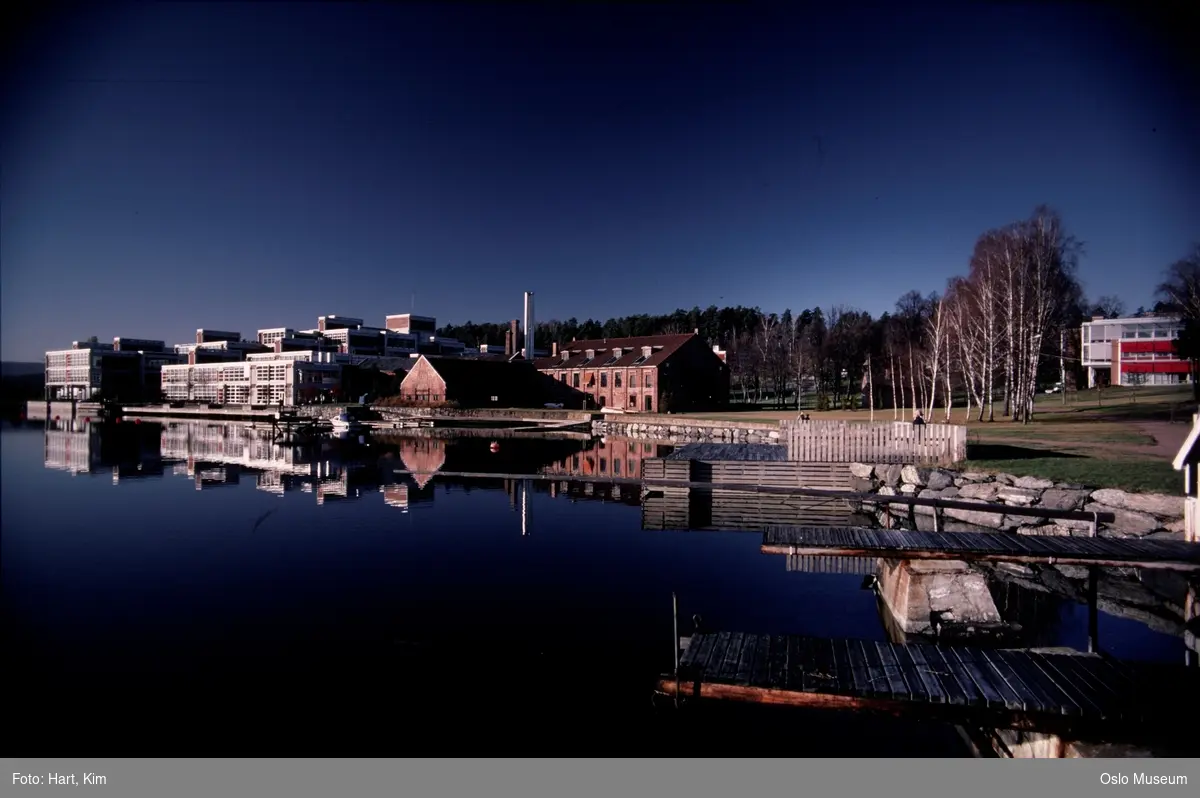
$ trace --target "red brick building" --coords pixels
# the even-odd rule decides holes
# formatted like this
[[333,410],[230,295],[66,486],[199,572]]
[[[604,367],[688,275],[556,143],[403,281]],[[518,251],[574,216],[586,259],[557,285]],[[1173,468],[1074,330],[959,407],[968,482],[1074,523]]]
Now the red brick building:
[[566,457],[544,468],[544,472],[582,477],[605,477],[610,476],[640,478],[642,474],[642,462],[646,459],[658,457],[659,445],[655,442],[624,438],[609,437],[600,441],[595,448]]
[[461,408],[484,408],[539,407],[548,403],[560,403],[567,407],[581,407],[583,396],[539,372],[529,362],[490,358],[429,357],[421,356],[409,371],[400,386],[400,397],[409,402],[435,405],[451,401]]
[[592,407],[610,407],[632,412],[680,412],[715,409],[728,405],[730,385],[729,369],[725,362],[695,334],[574,341],[554,351],[552,356],[535,360],[536,368],[563,384],[586,394]]

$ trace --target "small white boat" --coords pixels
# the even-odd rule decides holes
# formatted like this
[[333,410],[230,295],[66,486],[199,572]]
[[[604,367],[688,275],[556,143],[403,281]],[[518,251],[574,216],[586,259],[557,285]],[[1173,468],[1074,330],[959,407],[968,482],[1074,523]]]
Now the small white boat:
[[333,431],[337,433],[342,433],[360,430],[362,426],[358,421],[350,416],[346,411],[342,411],[339,415],[331,419]]

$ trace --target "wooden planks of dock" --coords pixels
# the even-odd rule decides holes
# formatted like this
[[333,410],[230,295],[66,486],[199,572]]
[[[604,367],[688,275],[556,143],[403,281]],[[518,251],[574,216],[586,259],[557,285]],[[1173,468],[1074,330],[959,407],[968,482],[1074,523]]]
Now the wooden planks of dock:
[[1180,541],[1132,539],[1101,537],[1031,536],[999,532],[944,533],[923,531],[889,530],[853,527],[781,526],[768,528],[763,537],[762,552],[770,554],[839,555],[871,556],[898,559],[927,559],[1156,568],[1185,571],[1200,571],[1200,544]]
[[[912,643],[903,645],[867,640],[752,634],[724,631],[693,635],[679,661],[678,690],[684,696],[836,709],[881,711],[896,714],[918,711],[949,719],[981,721],[1009,728],[1052,729],[1098,723],[1120,723],[1126,730],[1191,722],[1200,706],[1200,670],[1179,666],[1116,662],[1100,655]],[[663,677],[657,686],[665,694],[676,691],[676,678]]]

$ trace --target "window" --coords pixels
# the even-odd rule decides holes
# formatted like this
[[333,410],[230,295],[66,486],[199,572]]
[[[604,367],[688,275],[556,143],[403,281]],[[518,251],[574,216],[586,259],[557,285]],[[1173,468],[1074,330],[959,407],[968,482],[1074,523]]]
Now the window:
[[600,387],[604,388],[608,387],[608,372],[602,372],[600,375]]
[[572,466],[573,470],[578,471],[580,467],[580,458],[578,455],[573,457],[572,462]]
[[629,388],[636,388],[638,384],[637,372],[629,372]]
[[637,404],[635,395],[629,395],[629,407],[636,409]]
[[564,384],[568,382],[568,377],[566,372],[563,372],[559,375],[561,380]]
[[653,411],[652,398],[648,394],[645,398],[645,411]]
[[607,473],[607,458],[599,458],[599,473]]
[[650,371],[643,374],[643,387],[648,388],[652,387],[652,380]]
[[618,371],[614,373],[614,387],[618,388],[622,387],[622,373]]
[[621,460],[618,458],[613,458],[613,475],[620,475],[621,471]]
[[573,374],[573,378],[572,383],[574,388],[580,388],[580,372],[576,371]]
[[642,355],[634,361],[631,365],[634,366],[638,366],[645,362],[648,358],[648,355]]

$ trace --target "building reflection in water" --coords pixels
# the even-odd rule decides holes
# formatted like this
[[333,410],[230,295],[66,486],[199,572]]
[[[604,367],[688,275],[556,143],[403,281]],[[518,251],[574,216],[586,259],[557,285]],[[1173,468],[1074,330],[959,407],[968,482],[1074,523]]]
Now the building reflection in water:
[[87,419],[63,419],[46,421],[44,443],[44,464],[46,468],[66,471],[75,475],[84,474],[93,475],[110,474],[114,485],[129,479],[160,477],[164,474],[163,460],[159,446],[157,425],[129,424],[113,425],[102,431],[101,427]]
[[[404,509],[433,499],[432,474],[422,475],[411,485],[376,466],[377,452],[355,442],[318,441],[307,445],[286,445],[273,440],[271,427],[241,422],[134,423],[129,421],[102,424],[80,419],[48,422],[45,428],[45,467],[77,474],[111,473],[115,485],[123,479],[171,474],[193,480],[197,491],[238,485],[250,479],[258,490],[280,496],[295,491],[314,494],[316,503],[356,499],[365,494],[386,489],[385,502]],[[406,462],[432,473],[440,466],[439,451],[445,445],[439,441],[415,441],[399,447],[399,456]]]

